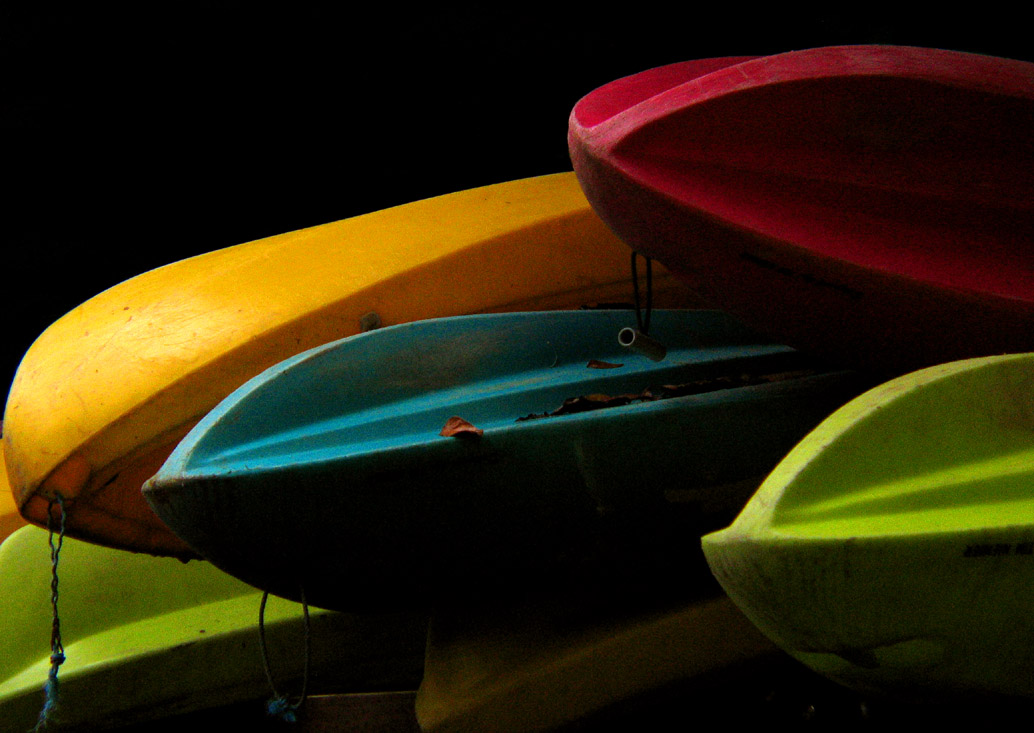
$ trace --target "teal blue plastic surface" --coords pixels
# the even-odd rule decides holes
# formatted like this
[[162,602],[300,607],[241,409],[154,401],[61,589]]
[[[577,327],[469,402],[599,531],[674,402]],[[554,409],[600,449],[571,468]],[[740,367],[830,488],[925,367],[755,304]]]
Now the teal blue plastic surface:
[[[436,594],[481,588],[532,573],[613,574],[617,565],[632,576],[641,571],[635,558],[658,567],[685,561],[682,552],[699,553],[697,537],[731,519],[767,472],[813,426],[865,386],[854,374],[826,373],[794,350],[762,340],[722,313],[710,311],[653,312],[650,335],[667,345],[667,357],[658,363],[618,345],[618,331],[636,324],[630,311],[568,311],[471,316],[420,322],[373,331],[303,353],[266,371],[229,396],[186,437],[144,491],[155,512],[184,540],[219,567],[252,584],[293,599],[303,591],[313,604],[337,609],[428,604]],[[444,438],[440,433],[451,417],[460,417],[483,433]],[[689,393],[664,399],[648,399],[649,395]],[[609,405],[601,409],[573,411],[588,405]]]

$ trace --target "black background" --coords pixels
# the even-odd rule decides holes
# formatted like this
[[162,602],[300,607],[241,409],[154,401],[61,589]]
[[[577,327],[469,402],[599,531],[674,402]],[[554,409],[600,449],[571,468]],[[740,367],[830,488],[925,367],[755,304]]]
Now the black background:
[[415,9],[393,4],[257,9],[249,3],[185,3],[119,12],[88,10],[0,10],[0,121],[3,131],[3,256],[1,268],[6,317],[0,372],[0,394],[5,394],[19,359],[37,335],[58,317],[89,297],[145,270],[198,253],[456,190],[570,169],[565,137],[569,110],[582,95],[615,78],[667,63],[713,56],[768,54],[824,45],[879,43],[940,47],[1031,60],[1034,53],[1025,21],[970,5],[955,14],[908,16],[867,3],[854,13],[800,14],[727,3],[727,9],[664,9],[648,4],[532,8],[509,5],[497,10]]

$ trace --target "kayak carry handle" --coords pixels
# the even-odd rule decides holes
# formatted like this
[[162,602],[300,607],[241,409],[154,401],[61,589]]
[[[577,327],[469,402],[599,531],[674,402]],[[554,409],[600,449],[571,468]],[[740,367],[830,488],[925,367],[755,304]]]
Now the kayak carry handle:
[[619,344],[634,351],[654,361],[660,361],[665,358],[667,350],[663,344],[637,329],[627,327],[619,330],[618,338]]

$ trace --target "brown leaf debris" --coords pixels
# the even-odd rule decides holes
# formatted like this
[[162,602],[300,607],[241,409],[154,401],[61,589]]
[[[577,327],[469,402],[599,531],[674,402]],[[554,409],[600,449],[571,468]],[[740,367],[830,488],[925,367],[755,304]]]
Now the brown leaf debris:
[[476,427],[469,422],[457,416],[453,416],[448,419],[445,425],[440,432],[440,436],[445,437],[474,438],[481,436],[484,431]]

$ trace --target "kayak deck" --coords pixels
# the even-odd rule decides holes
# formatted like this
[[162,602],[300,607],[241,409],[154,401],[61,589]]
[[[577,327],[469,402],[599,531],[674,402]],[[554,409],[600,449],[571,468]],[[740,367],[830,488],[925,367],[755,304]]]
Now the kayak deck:
[[[694,381],[683,392],[704,392],[732,383],[715,379],[740,370],[763,370],[754,376],[761,383],[806,370],[806,362],[782,345],[751,343],[750,333],[719,313],[700,311],[684,323],[692,329],[689,346],[680,345],[659,363],[618,347],[617,332],[635,320],[630,313],[617,311],[532,317],[451,319],[398,326],[391,330],[352,337],[347,346],[352,359],[341,358],[344,344],[333,344],[282,363],[266,374],[264,381],[234,395],[237,405],[218,408],[204,423],[210,427],[204,439],[193,444],[182,470],[184,476],[246,467],[250,471],[289,469],[293,465],[346,458],[391,449],[403,450],[442,442],[439,433],[451,415],[459,415],[492,437],[501,431],[533,429],[527,420],[543,419],[570,398],[583,395],[627,396],[627,402],[648,402],[665,386]],[[654,313],[655,327],[670,334],[680,325],[670,313]],[[548,317],[555,326],[547,340],[543,324]],[[594,368],[587,358],[590,353],[605,357]],[[247,418],[234,414],[246,404]],[[599,320],[609,323],[600,336]],[[412,340],[412,348],[398,346]]]
[[[558,579],[577,572],[623,582],[676,567],[685,553],[696,553],[699,533],[731,518],[774,464],[814,425],[869,383],[858,374],[828,370],[803,354],[755,335],[725,314],[713,311],[653,311],[649,334],[667,345],[667,357],[657,362],[620,346],[617,334],[637,321],[632,311],[566,311],[470,316],[400,325],[341,340],[288,359],[241,386],[202,420],[144,487],[144,494],[161,519],[199,553],[238,578],[286,597],[298,598],[302,587],[311,604],[338,609],[425,606],[437,599],[548,574]],[[470,424],[466,433],[449,437],[442,429],[456,416]]]
[[846,686],[916,699],[944,699],[985,695],[1033,697],[1034,670],[1029,653],[1034,634],[1034,596],[1027,578],[1034,553],[1034,504],[1030,490],[1034,457],[1034,354],[976,358],[932,367],[894,379],[854,399],[828,417],[779,463],[729,528],[704,536],[701,544],[716,578],[749,618],[776,643],[813,668]]
[[1031,391],[1034,385],[1028,357],[1020,355],[958,362],[910,374],[860,397],[824,423],[789,455],[771,481],[792,475],[771,514],[770,527],[780,533],[802,537],[880,536],[974,531],[987,526],[1025,525],[1034,514],[1034,498],[1028,488],[1034,473],[1034,447]]
[[[150,511],[139,490],[193,425],[231,391],[267,367],[311,347],[360,332],[362,328],[465,313],[574,308],[631,299],[627,247],[593,214],[572,173],[536,177],[468,190],[218,250],[143,273],[93,297],[51,325],[33,344],[19,366],[6,406],[3,441],[13,491],[23,517],[45,526],[50,499],[62,495],[68,535],[124,549],[184,557],[195,555]],[[653,281],[657,306],[686,307],[697,299],[660,266]]]
[[712,59],[657,68],[602,86],[576,103],[569,120],[569,147],[576,173],[594,209],[634,249],[666,265],[704,299],[786,343],[850,367],[861,367],[891,375],[964,358],[1034,349],[1034,146],[1026,133],[1034,124],[1034,63],[943,50],[875,45],[816,48],[745,60]]

